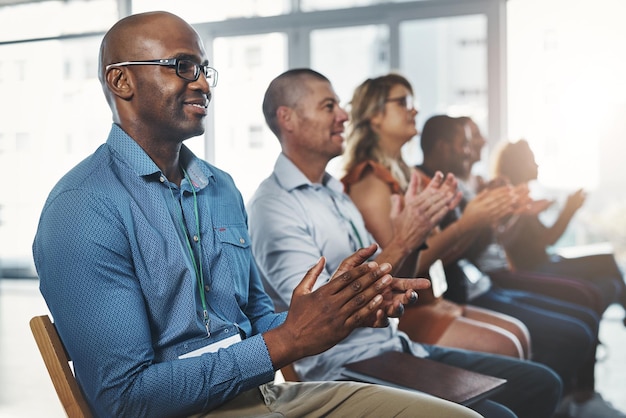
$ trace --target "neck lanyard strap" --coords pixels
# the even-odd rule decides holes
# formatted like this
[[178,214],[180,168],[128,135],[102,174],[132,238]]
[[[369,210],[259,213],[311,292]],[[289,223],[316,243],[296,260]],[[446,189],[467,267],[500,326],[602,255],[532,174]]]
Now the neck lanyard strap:
[[194,269],[203,310],[203,319],[207,334],[210,338],[210,319],[208,315],[208,311],[205,292],[204,289],[204,281],[202,261],[202,245],[200,233],[199,214],[196,190],[187,173],[184,169],[182,169],[184,176],[189,183],[192,189],[194,205],[194,210],[196,229],[196,233],[193,237],[194,242],[198,243],[199,248],[197,261],[192,247],[188,230],[185,225],[182,209],[182,202],[178,201],[174,196],[171,186],[168,185],[171,195],[178,204],[178,208],[179,222],[185,238],[187,249],[191,259]]
[[355,251],[359,248],[364,248],[363,242],[356,226],[352,220],[341,211],[333,194],[333,191],[328,188],[328,193],[337,213],[338,213],[339,217],[349,224],[353,233],[354,233],[354,238],[349,231],[348,235],[351,242],[355,237],[358,242],[358,247],[352,249]]

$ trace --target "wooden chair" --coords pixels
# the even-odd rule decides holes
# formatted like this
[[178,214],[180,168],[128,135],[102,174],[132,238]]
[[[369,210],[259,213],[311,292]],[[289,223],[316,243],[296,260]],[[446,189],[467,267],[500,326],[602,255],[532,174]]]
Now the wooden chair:
[[90,418],[92,414],[72,371],[69,364],[70,359],[59,337],[56,329],[48,315],[34,316],[30,321],[30,327],[58,396],[69,418]]

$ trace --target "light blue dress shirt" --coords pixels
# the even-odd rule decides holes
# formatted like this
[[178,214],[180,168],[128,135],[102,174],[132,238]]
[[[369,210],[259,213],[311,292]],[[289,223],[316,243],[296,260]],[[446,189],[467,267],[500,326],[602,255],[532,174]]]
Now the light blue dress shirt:
[[[179,187],[169,181],[138,144],[114,124],[107,142],[62,178],[49,195],[41,216],[33,247],[34,260],[40,277],[40,288],[52,314],[61,337],[73,361],[77,378],[96,416],[160,416],[187,415],[213,408],[239,393],[272,380],[275,372],[265,343],[260,334],[283,323],[286,314],[275,314],[271,300],[264,291],[251,253],[246,214],[241,197],[229,175],[197,158],[183,145],[181,152],[181,163],[193,185],[185,178]],[[180,219],[189,232],[195,259],[202,261],[211,335],[207,338],[198,284]],[[182,355],[235,335],[242,335],[243,341],[216,352],[185,359],[177,359]],[[192,187],[196,190],[195,205]]]
[[[358,248],[359,238],[363,246],[369,246],[374,240],[366,229],[360,212],[343,191],[343,185],[329,174],[325,174],[322,184],[313,183],[281,152],[276,162],[273,173],[259,187],[247,205],[253,252],[266,289],[274,302],[277,311],[285,310],[289,306],[293,290],[300,282],[306,271],[318,261],[321,256],[326,257],[326,267],[316,283],[316,288],[327,282],[342,261]],[[334,380],[341,379],[342,366],[347,363],[374,356],[387,351],[402,351],[405,345],[415,356],[426,357],[428,352],[420,345],[410,341],[408,337],[397,329],[397,320],[392,319],[389,328],[361,328],[354,331],[344,340],[324,353],[297,361],[294,368],[303,380]]]

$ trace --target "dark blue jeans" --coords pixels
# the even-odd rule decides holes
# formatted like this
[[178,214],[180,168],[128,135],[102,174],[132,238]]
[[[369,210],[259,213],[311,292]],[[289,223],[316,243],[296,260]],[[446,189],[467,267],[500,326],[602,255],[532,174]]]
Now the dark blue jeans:
[[584,256],[573,258],[566,258],[558,256],[552,256],[550,260],[536,267],[533,271],[570,277],[583,280],[596,287],[602,296],[604,304],[608,307],[612,303],[619,303],[626,308],[626,286],[623,275],[617,263],[613,254],[596,254],[592,255]]
[[545,296],[528,292],[496,288],[491,290],[472,300],[470,304],[510,315],[522,321],[528,328],[531,338],[532,360],[549,366],[561,377],[566,393],[574,388],[585,389],[594,389],[595,351],[598,341],[599,316],[592,310],[581,306]]
[[[429,354],[429,358],[436,361],[491,376],[507,379],[504,389],[489,398],[492,401],[505,406],[515,413],[520,418],[547,418],[552,416],[560,400],[562,391],[562,382],[556,373],[546,366],[530,361],[521,360],[509,357],[456,349],[424,345]],[[491,406],[475,404],[472,408],[486,416],[499,416],[491,413]]]

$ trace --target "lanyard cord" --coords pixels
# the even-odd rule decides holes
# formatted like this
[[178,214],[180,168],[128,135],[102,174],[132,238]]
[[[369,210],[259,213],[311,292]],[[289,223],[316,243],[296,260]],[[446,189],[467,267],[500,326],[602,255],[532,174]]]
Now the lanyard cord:
[[364,246],[360,235],[355,225],[351,219],[348,219],[349,222],[354,232],[359,243],[360,248],[364,248]]
[[194,203],[194,209],[196,229],[196,235],[194,235],[193,240],[198,243],[199,249],[198,263],[196,260],[189,237],[189,233],[184,222],[182,208],[182,203],[175,198],[171,186],[168,184],[169,189],[173,199],[177,202],[179,221],[186,240],[187,249],[189,253],[195,272],[201,301],[203,309],[203,318],[208,338],[210,335],[210,330],[209,328],[210,322],[204,289],[204,280],[202,262],[202,246],[200,234],[199,217],[197,198],[195,187],[191,181],[186,171],[182,169],[184,176],[188,181],[192,188]]
[[[356,251],[359,248],[364,248],[363,242],[359,233],[355,225],[352,220],[343,214],[338,205],[333,195],[333,192],[329,190],[329,195],[337,212],[342,219],[350,224],[352,230],[355,236],[358,241],[359,247],[353,249]],[[348,234],[351,241],[353,241],[353,237],[349,234]]]

